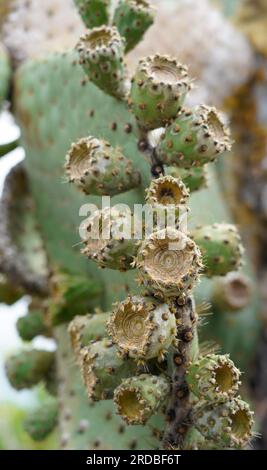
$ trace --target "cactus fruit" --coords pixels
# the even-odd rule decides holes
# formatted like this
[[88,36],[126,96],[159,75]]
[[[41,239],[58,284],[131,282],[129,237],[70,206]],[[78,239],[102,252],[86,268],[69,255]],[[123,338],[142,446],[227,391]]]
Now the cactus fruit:
[[136,369],[135,365],[129,361],[125,361],[118,355],[118,350],[109,339],[105,338],[101,340],[94,342],[89,346],[85,347],[80,351],[81,359],[82,374],[86,389],[89,398],[96,401],[101,400],[107,400],[112,398],[114,389],[119,385],[123,377],[124,378],[130,377]]
[[223,447],[234,448],[244,448],[248,443],[251,437],[253,422],[253,414],[250,410],[248,404],[238,397],[232,399],[232,400],[220,403],[215,407],[211,405],[204,405],[200,402],[195,413],[194,419],[194,423],[197,429],[207,438]]
[[154,22],[154,9],[148,0],[120,0],[115,12],[113,20],[113,23],[117,28],[120,33],[126,40],[126,53],[133,49],[140,41],[147,30]]
[[0,107],[1,107],[4,100],[7,96],[7,94],[9,87],[9,81],[11,72],[10,70],[10,66],[9,59],[7,53],[7,52],[2,44],[0,42]]
[[158,211],[163,211],[171,205],[177,210],[179,216],[179,206],[185,207],[187,205],[189,197],[189,193],[181,179],[175,178],[171,176],[163,176],[163,177],[153,180],[150,186],[146,192],[146,203],[149,204]]
[[83,21],[87,28],[91,28],[103,25],[108,23],[109,17],[109,10],[111,5],[111,0],[75,0],[75,4],[77,5],[78,9]]
[[85,316],[76,316],[69,325],[68,330],[71,341],[72,347],[76,357],[78,363],[80,359],[80,352],[82,348],[89,345],[93,341],[99,341],[106,336],[106,325],[110,315],[109,313],[97,313],[95,314],[89,314]]
[[241,273],[237,272],[230,272],[224,277],[218,279],[214,285],[212,296],[212,302],[213,306],[217,311],[224,312],[237,312],[247,307],[250,303],[252,299],[252,285],[250,279],[245,275]]
[[140,424],[144,425],[153,414],[157,411],[167,398],[170,387],[170,385],[164,377],[143,374],[138,376],[123,380],[120,386],[115,391],[114,398],[119,414],[128,425],[135,425]]
[[47,380],[51,371],[54,366],[55,353],[36,349],[34,350],[23,351],[15,355],[11,356],[6,362],[6,370],[7,376],[12,386],[17,390],[21,390],[25,388],[31,388],[33,387],[43,380]]
[[50,335],[50,331],[49,327],[45,323],[44,313],[41,311],[30,311],[27,315],[22,317],[18,319],[16,325],[18,333],[22,340],[26,341],[30,341],[39,335],[48,336]]
[[188,72],[187,67],[179,63],[176,59],[166,56],[155,55],[140,60],[137,70],[132,80],[132,84],[129,101],[130,107],[140,127],[146,130],[150,130],[162,127],[169,123],[172,119],[176,117],[179,110],[183,103],[188,92],[191,88],[191,82],[188,76]]
[[119,149],[115,149],[106,141],[90,137],[79,140],[76,144],[73,144],[67,156],[66,171],[70,181],[83,190],[84,194],[99,195],[107,195],[112,196],[137,187],[140,183],[140,173],[134,170],[132,162],[126,159]]
[[58,419],[58,414],[59,406],[57,400],[51,400],[34,410],[29,413],[26,417],[23,424],[24,429],[27,433],[33,440],[38,442],[43,440],[56,428]]
[[181,231],[169,228],[153,233],[148,239],[144,240],[138,252],[136,263],[139,271],[138,275],[140,283],[147,289],[160,297],[178,296],[189,290],[192,290],[198,279],[202,265],[201,254],[196,244],[187,236]]
[[241,383],[239,380],[240,376],[239,370],[235,367],[234,363],[230,360],[228,355],[219,355],[211,354],[200,358],[189,367],[187,373],[187,382],[192,393],[196,396],[201,399],[203,398],[208,401],[219,400],[223,401],[236,394]]
[[88,31],[81,37],[77,47],[80,58],[80,62],[89,78],[93,82],[102,90],[111,95],[120,99],[124,97],[126,93],[126,73],[124,65],[123,58],[125,47],[124,41],[115,27],[102,26]]
[[207,163],[214,160],[219,156],[231,150],[231,141],[229,136],[229,132],[215,108],[201,105],[193,111],[186,109],[182,109],[173,123],[166,131],[158,147],[157,151],[160,161],[166,165],[172,165],[187,169],[196,166],[202,166]]
[[[124,209],[120,210],[112,206],[111,211],[108,207],[100,211],[95,211],[93,215],[88,218],[85,223],[85,237],[84,241],[85,247],[82,251],[83,254],[98,264],[100,268],[107,268],[115,270],[126,271],[132,268],[137,249],[136,242],[133,238],[132,225],[130,224],[127,216],[128,214]],[[130,217],[130,222],[133,220]]]
[[224,276],[228,273],[240,267],[244,250],[243,246],[241,242],[241,238],[235,226],[228,224],[214,224],[210,226],[197,227],[194,231],[191,232],[191,236],[200,248],[203,258],[205,275],[209,277],[216,276]]
[[138,360],[148,360],[154,358],[158,358],[159,362],[163,359],[170,346],[175,343],[176,331],[176,321],[174,315],[171,313],[167,304],[160,304],[152,299],[136,297],[130,297],[116,306],[112,315],[108,323],[108,332],[111,337],[113,342],[117,345],[122,355],[128,357]]

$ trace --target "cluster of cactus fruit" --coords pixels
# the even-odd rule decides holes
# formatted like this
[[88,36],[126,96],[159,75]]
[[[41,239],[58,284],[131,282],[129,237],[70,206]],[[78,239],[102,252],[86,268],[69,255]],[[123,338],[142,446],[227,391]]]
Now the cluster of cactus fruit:
[[[136,270],[139,291],[114,304],[112,311],[86,314],[95,307],[102,288],[98,282],[79,275],[73,276],[54,270],[49,282],[51,299],[32,303],[29,314],[18,321],[18,329],[22,338],[30,340],[39,334],[51,336],[51,327],[70,322],[68,329],[72,347],[90,403],[113,399],[118,414],[127,425],[149,425],[152,417],[166,418],[159,423],[158,447],[169,449],[238,449],[247,447],[253,435],[253,415],[248,405],[239,395],[240,373],[227,354],[220,355],[215,351],[202,352],[198,340],[199,317],[192,293],[201,276],[211,277],[220,276],[216,295],[224,309],[242,309],[227,290],[231,282],[241,283],[238,270],[242,264],[243,248],[236,227],[227,223],[199,226],[188,233],[182,216],[190,214],[190,193],[206,185],[207,165],[231,150],[230,135],[222,117],[214,107],[202,105],[194,109],[184,107],[185,100],[193,85],[186,67],[170,56],[156,55],[141,59],[132,80],[127,71],[125,53],[133,49],[153,22],[154,10],[147,0],[120,0],[112,17],[110,0],[75,0],[87,29],[77,46],[80,62],[89,80],[105,93],[120,101],[131,113],[136,122],[127,124],[126,133],[136,132],[137,149],[150,166],[152,179],[146,191],[145,203],[152,209],[153,232],[147,234],[143,222],[138,235],[134,229],[134,213],[118,206],[96,210],[84,223],[83,254],[101,268],[126,272]],[[67,154],[65,167],[67,179],[87,196],[115,196],[138,188],[142,183],[142,171],[135,167],[122,148],[113,146],[100,135],[88,135],[72,144]],[[43,379],[50,394],[55,395],[55,353],[31,349],[7,360],[6,368],[11,384],[18,389],[34,386]],[[35,440],[43,439],[56,425],[58,417],[58,400],[53,398],[46,406],[47,412],[36,411],[25,421],[25,427]],[[169,208],[174,208],[172,224],[168,223]],[[92,236],[96,225],[100,231],[98,239]],[[80,422],[80,433],[86,432],[86,423]],[[245,297],[249,296],[249,287],[245,284]],[[156,224],[158,216],[162,223]]]

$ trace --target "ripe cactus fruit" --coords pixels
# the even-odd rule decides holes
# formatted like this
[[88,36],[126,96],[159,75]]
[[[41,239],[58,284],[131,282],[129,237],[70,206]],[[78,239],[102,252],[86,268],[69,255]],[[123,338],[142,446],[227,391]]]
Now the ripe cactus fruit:
[[48,312],[49,321],[50,321],[52,325],[58,325],[70,321],[77,315],[86,315],[89,309],[94,307],[94,303],[101,293],[102,291],[101,287],[95,280],[91,280],[84,276],[76,275],[71,275],[61,272],[55,272],[50,281],[51,289],[51,298],[49,299]]
[[160,161],[166,165],[172,165],[187,169],[196,166],[202,166],[207,163],[213,161],[220,155],[231,150],[231,142],[228,129],[224,124],[222,119],[214,107],[202,105],[193,110],[182,109],[175,120],[163,135],[157,149],[157,153]]
[[115,27],[102,26],[88,31],[81,37],[77,47],[80,58],[80,63],[91,81],[106,93],[120,99],[125,98],[126,90],[125,81],[126,75],[123,58],[125,46],[125,41],[119,34]]
[[121,193],[139,186],[141,178],[140,173],[134,170],[132,162],[126,159],[119,148],[113,148],[107,141],[98,139],[91,137],[80,139],[77,143],[72,144],[71,148],[67,155],[66,172],[70,182],[75,184],[78,188],[82,189],[85,194],[98,195],[107,195],[112,196]]
[[91,28],[105,24],[108,24],[109,16],[109,12],[111,0],[75,0],[75,3],[77,6],[82,19],[87,28]]
[[0,42],[0,108],[2,104],[2,103],[6,97],[8,92],[10,75],[11,71],[10,70],[10,65],[7,53],[4,47]]
[[254,422],[253,417],[253,412],[250,411],[249,405],[238,397],[219,403],[204,404],[200,402],[195,411],[194,418],[194,424],[205,438],[212,441],[221,447],[232,448],[244,448],[248,443],[252,435],[252,430]]
[[252,300],[252,285],[250,280],[247,276],[242,273],[236,272],[229,272],[226,276],[219,279],[215,282],[213,289],[212,295],[212,299],[213,308],[221,313],[230,312],[237,312],[245,308],[249,305]]
[[171,228],[168,228],[154,233],[142,243],[138,252],[136,263],[139,271],[138,274],[140,283],[149,291],[160,297],[178,296],[189,290],[191,290],[198,280],[199,274],[202,267],[201,254],[196,244],[186,235],[182,232]]
[[230,360],[229,355],[221,355],[209,354],[209,355],[201,357],[195,362],[190,365],[187,371],[187,382],[192,393],[199,398],[209,401],[225,401],[236,394],[241,383],[239,380],[240,376],[240,371],[235,367],[234,363]]
[[158,211],[160,212],[165,210],[171,205],[176,208],[178,214],[179,216],[179,210],[181,206],[185,207],[187,205],[189,197],[189,193],[181,179],[170,176],[164,176],[159,178],[152,181],[150,187],[146,191],[146,202]]
[[125,51],[126,53],[133,49],[140,41],[147,30],[154,22],[154,9],[148,0],[120,0],[115,12],[113,22],[122,36],[126,39],[126,47]]
[[84,226],[85,230],[84,240],[85,248],[81,251],[86,256],[97,263],[99,267],[122,271],[126,271],[132,269],[135,256],[137,252],[137,247],[136,242],[133,237],[133,227],[131,215],[125,209],[119,210],[119,208],[114,207],[110,208],[105,208],[100,211],[95,211],[85,222]]
[[51,334],[50,330],[46,324],[44,314],[42,311],[30,311],[27,315],[22,317],[18,319],[16,324],[17,330],[22,340],[26,341],[30,341],[39,335],[48,336]]
[[85,316],[76,316],[69,325],[68,330],[73,350],[75,355],[78,362],[80,358],[80,352],[82,348],[89,345],[93,340],[98,341],[102,339],[106,336],[106,327],[107,321],[110,315],[109,313],[99,313],[95,314],[89,314]]
[[23,351],[8,358],[6,362],[6,373],[11,385],[17,390],[21,390],[25,388],[32,388],[40,382],[47,379],[51,373],[51,371],[54,367],[55,353],[41,350],[33,349],[34,350]]
[[167,174],[175,178],[181,178],[185,186],[189,189],[190,193],[208,187],[208,173],[207,168],[205,165],[201,167],[195,167],[188,169],[181,168],[175,167],[165,167],[166,174]]
[[130,108],[136,118],[139,125],[142,129],[149,130],[159,128],[164,126],[177,116],[179,110],[183,103],[188,92],[191,88],[191,83],[188,75],[188,71],[187,67],[179,63],[176,59],[166,56],[155,55],[140,60],[136,73],[132,80],[132,84],[129,101]]
[[176,323],[175,316],[171,313],[168,305],[159,303],[153,299],[139,297],[133,296],[116,305],[114,311],[109,320],[107,326],[108,332],[111,337],[113,342],[117,345],[122,355],[128,357],[141,361],[156,358],[160,361],[164,359],[164,355],[172,344],[175,344],[176,330]]
[[49,402],[45,403],[40,407],[29,413],[25,419],[23,425],[24,429],[31,438],[35,441],[43,441],[57,426],[59,406],[57,400],[52,400],[52,398]]
[[144,425],[153,414],[155,414],[166,400],[170,389],[170,385],[167,379],[162,376],[154,376],[146,374],[143,374],[138,376],[123,380],[121,385],[115,390],[114,399],[119,414],[128,425]]
[[204,268],[204,272],[207,277],[218,276],[223,276],[232,271],[239,268],[241,265],[244,249],[241,242],[241,238],[235,226],[228,224],[214,224],[210,226],[200,226],[191,232],[191,236],[200,248],[203,258]]
[[123,360],[119,355],[117,347],[113,345],[109,339],[105,338],[101,340],[94,342],[89,346],[82,349],[80,353],[81,357],[80,361],[82,370],[82,374],[88,396],[92,400],[96,401],[101,400],[106,400],[112,398],[114,389],[118,386],[123,378],[130,377],[136,369],[136,366],[132,362]]

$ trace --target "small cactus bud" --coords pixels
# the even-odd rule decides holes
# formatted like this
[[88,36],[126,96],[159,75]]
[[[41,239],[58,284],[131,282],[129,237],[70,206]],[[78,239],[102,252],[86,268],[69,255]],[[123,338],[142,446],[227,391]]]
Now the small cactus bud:
[[114,16],[113,24],[117,27],[120,33],[126,40],[126,52],[128,52],[134,48],[141,40],[146,31],[154,23],[154,8],[148,0],[120,0]]
[[17,390],[21,390],[25,388],[31,388],[33,387],[43,380],[46,380],[54,366],[55,354],[51,352],[40,350],[26,350],[12,356],[7,359],[5,367],[7,376],[12,387]]
[[[189,197],[189,193],[181,180],[182,179],[174,178],[171,176],[164,176],[157,179],[153,180],[150,186],[146,192],[146,203],[151,205],[156,211],[156,215],[164,214],[171,206],[175,212],[175,216],[178,221],[181,209],[188,210],[187,205]],[[166,221],[164,225],[162,228],[166,228]]]
[[248,404],[237,397],[222,403],[199,403],[194,410],[194,425],[206,439],[211,440],[215,442],[222,447],[235,448],[242,448],[246,446],[252,437],[252,430],[254,423],[253,416],[253,412],[251,412]]
[[100,341],[94,342],[89,346],[84,348],[80,351],[81,358],[79,362],[81,362],[82,374],[86,389],[89,398],[95,401],[104,400],[112,398],[114,389],[118,386],[123,378],[129,377],[136,371],[136,367],[134,363],[130,361],[124,360],[119,356],[117,347],[113,345],[111,341],[105,338]]
[[215,108],[201,105],[192,112],[191,110],[183,109],[171,126],[167,128],[165,133],[157,149],[157,153],[160,161],[166,165],[172,165],[188,169],[192,168],[192,166],[202,166],[207,163],[213,161],[219,156],[230,150],[232,143],[230,139],[230,134],[221,117]]
[[27,341],[31,341],[36,337],[40,335],[46,336],[50,336],[50,331],[45,321],[44,314],[42,311],[30,311],[27,315],[22,317],[18,319],[16,324],[17,330],[22,340]]
[[57,400],[50,401],[52,402],[44,403],[42,406],[31,412],[28,415],[24,421],[23,426],[25,431],[33,440],[38,442],[43,440],[50,435],[57,426],[58,414],[59,408]]
[[75,4],[77,5],[79,12],[84,23],[87,28],[92,28],[98,26],[105,25],[103,24],[108,24],[109,20],[109,12],[111,0],[75,0]]
[[108,333],[123,355],[136,359],[144,359],[146,360],[157,357],[160,361],[164,358],[164,354],[169,348],[175,339],[176,335],[176,323],[175,316],[171,313],[167,304],[160,304],[153,299],[137,297],[130,297],[116,306],[112,315],[107,325]]
[[140,127],[146,130],[151,130],[165,126],[169,122],[176,117],[179,110],[185,99],[187,93],[191,87],[187,67],[179,63],[175,59],[165,56],[156,55],[140,60],[135,76],[134,75],[130,96],[130,107],[138,122]]
[[213,288],[212,299],[212,303],[216,311],[225,312],[237,312],[247,307],[251,303],[252,299],[252,286],[251,282],[249,278],[243,274],[238,272],[230,272],[224,277],[217,280],[216,281]]
[[136,240],[133,239],[133,225],[131,216],[124,211],[120,211],[114,207],[110,209],[106,208],[96,212],[86,220],[85,229],[86,236],[84,241],[85,247],[82,252],[86,256],[97,263],[102,268],[107,268],[115,270],[125,271],[133,268],[133,263],[137,250]]
[[48,315],[51,325],[59,325],[70,321],[77,315],[85,315],[94,307],[93,303],[95,299],[98,299],[102,292],[101,288],[98,282],[91,280],[86,277],[78,275],[72,275],[61,272],[55,272],[50,281],[51,293],[51,298],[48,305]]
[[201,167],[194,167],[190,169],[186,169],[175,167],[166,167],[166,174],[167,174],[175,178],[181,178],[185,186],[189,189],[190,193],[197,191],[201,189],[207,188],[208,184],[208,175],[207,168],[205,165]]
[[147,239],[143,242],[138,252],[137,259],[137,266],[139,269],[139,281],[147,290],[152,292],[160,297],[169,296],[178,296],[187,290],[191,290],[196,283],[198,279],[201,268],[202,270],[201,254],[196,244],[187,236],[182,232],[178,230],[168,228],[154,233]]
[[66,171],[69,181],[73,183],[86,194],[103,196],[104,195],[113,196],[140,186],[141,177],[139,172],[134,170],[131,160],[126,159],[118,148],[114,148],[106,141],[90,137],[80,139],[77,143],[73,144],[66,157]]
[[123,60],[125,44],[124,39],[120,37],[119,33],[115,27],[102,26],[88,31],[81,37],[77,47],[80,58],[80,62],[89,78],[92,82],[106,93],[120,99],[124,98],[126,93],[125,82],[125,68]]
[[77,361],[80,357],[80,352],[82,348],[89,345],[93,340],[98,341],[106,336],[106,324],[108,319],[110,315],[109,313],[98,313],[94,314],[90,314],[85,316],[76,316],[69,325],[68,330],[70,337],[73,350],[75,354]]
[[143,374],[136,377],[132,377],[122,381],[121,385],[115,390],[114,397],[114,401],[117,407],[118,413],[125,422],[129,425],[144,425],[152,415],[157,412],[167,398],[170,388],[168,381],[163,377],[156,376],[145,374]]
[[214,224],[210,226],[204,226],[196,228],[191,234],[192,237],[199,247],[202,253],[204,266],[204,273],[207,277],[218,276],[223,276],[232,271],[240,268],[244,249],[242,245],[240,236],[235,226],[230,224]]
[[224,401],[235,395],[238,390],[240,383],[240,371],[235,367],[234,363],[230,360],[228,355],[219,355],[211,354],[201,358],[189,366],[186,379],[190,389],[193,394],[208,401],[211,400]]

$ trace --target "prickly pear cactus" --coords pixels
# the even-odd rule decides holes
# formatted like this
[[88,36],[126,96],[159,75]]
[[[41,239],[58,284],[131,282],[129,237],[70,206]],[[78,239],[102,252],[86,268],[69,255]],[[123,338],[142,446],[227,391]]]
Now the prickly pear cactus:
[[[92,28],[79,40],[77,51],[47,56],[45,60],[29,61],[18,69],[15,79],[14,107],[21,126],[26,155],[23,169],[18,170],[22,185],[15,184],[18,171],[11,173],[5,189],[3,226],[5,243],[12,247],[5,256],[5,270],[24,289],[39,298],[37,305],[33,304],[27,317],[17,325],[23,339],[30,340],[37,334],[53,335],[58,343],[56,353],[28,350],[7,360],[7,370],[11,383],[19,389],[43,382],[51,395],[56,394],[58,399],[47,404],[47,413],[34,413],[25,420],[25,428],[36,441],[46,436],[58,422],[61,435],[60,446],[65,449],[165,449],[245,448],[252,438],[253,416],[247,403],[239,397],[240,372],[229,357],[227,325],[220,338],[224,353],[219,355],[212,345],[199,343],[202,298],[195,289],[200,282],[201,293],[206,301],[213,299],[218,308],[214,315],[216,325],[223,322],[224,309],[233,316],[247,308],[246,318],[252,325],[250,349],[242,337],[242,320],[232,327],[244,356],[251,354],[258,332],[254,301],[248,288],[246,301],[241,298],[232,310],[225,286],[218,287],[214,298],[204,282],[223,281],[226,275],[238,276],[243,254],[242,244],[236,229],[230,222],[213,174],[209,168],[210,189],[206,189],[206,167],[230,149],[231,139],[220,114],[212,107],[184,108],[184,101],[191,88],[191,80],[186,67],[169,56],[153,55],[140,61],[134,76],[130,80],[123,56],[143,35],[151,21],[140,21],[139,2],[146,8],[149,2],[121,1],[110,25],[106,25],[106,2],[77,1],[84,21]],[[152,232],[147,234],[143,222],[138,234],[132,230],[135,205],[146,203],[152,210]],[[25,213],[22,230],[12,230],[16,213]],[[229,296],[243,297],[236,279]],[[101,197],[111,197],[111,211],[103,207]],[[104,15],[91,15],[90,8],[94,2]],[[131,24],[124,37],[120,17]],[[164,221],[169,208],[173,208],[172,225]],[[154,212],[165,218],[160,226],[154,224]],[[18,247],[22,247],[26,272],[22,270]],[[100,229],[98,238],[89,236],[97,224]],[[183,217],[190,209],[189,226],[185,226]],[[95,206],[93,213],[85,220],[88,214],[88,203]],[[112,236],[106,239],[103,233],[107,226]],[[189,189],[198,189],[198,195],[189,195]],[[122,226],[129,236],[122,235]],[[2,242],[0,253],[6,250]]]

